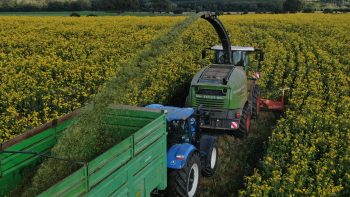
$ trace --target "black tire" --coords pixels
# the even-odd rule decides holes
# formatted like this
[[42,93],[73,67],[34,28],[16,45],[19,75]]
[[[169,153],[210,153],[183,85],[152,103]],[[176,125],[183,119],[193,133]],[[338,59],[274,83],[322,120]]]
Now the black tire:
[[253,89],[252,98],[252,118],[254,119],[258,119],[260,110],[259,104],[258,100],[259,102],[260,93],[260,89],[258,85],[255,85]]
[[[251,113],[249,109],[249,104],[246,104],[243,109],[239,124],[239,135],[240,137],[244,137],[248,136],[250,128],[250,125]],[[248,122],[249,120],[249,124]]]
[[[201,165],[200,156],[198,152],[193,152],[190,156],[186,165],[180,170],[172,170],[169,172],[168,181],[168,196],[173,197],[191,197],[198,196],[201,177]],[[195,172],[195,166],[197,166],[197,172]],[[197,185],[191,185],[191,183],[192,183]]]
[[218,150],[217,146],[216,141],[215,141],[211,148],[207,157],[206,165],[202,170],[202,175],[206,177],[211,177],[215,174],[217,166],[218,156]]

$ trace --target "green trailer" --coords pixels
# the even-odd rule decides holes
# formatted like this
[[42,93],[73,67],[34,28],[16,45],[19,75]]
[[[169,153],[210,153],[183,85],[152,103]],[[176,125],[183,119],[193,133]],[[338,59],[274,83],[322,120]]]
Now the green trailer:
[[[81,168],[42,193],[38,196],[149,196],[153,190],[164,190],[167,186],[167,151],[166,128],[166,119],[165,115],[161,110],[136,107],[116,106],[111,106],[106,114],[104,114],[105,123],[108,124],[108,128],[130,133],[128,137],[91,161],[83,164]],[[1,144],[0,165],[0,196],[7,196],[11,190],[15,189],[24,177],[42,161],[43,154],[49,153],[51,148],[56,144],[62,133],[65,130],[76,122],[78,110],[61,118],[47,123],[40,127],[27,132],[11,140]]]

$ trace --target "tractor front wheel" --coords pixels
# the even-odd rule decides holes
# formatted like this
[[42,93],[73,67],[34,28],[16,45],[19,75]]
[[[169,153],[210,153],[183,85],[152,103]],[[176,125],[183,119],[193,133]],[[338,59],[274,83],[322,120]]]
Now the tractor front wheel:
[[218,158],[218,151],[216,143],[216,141],[215,141],[211,148],[211,149],[208,154],[206,165],[207,166],[203,168],[202,172],[203,176],[208,177],[210,177],[214,175],[216,171],[216,169]]
[[186,164],[182,169],[178,170],[172,170],[169,172],[168,183],[168,196],[175,197],[191,197],[198,196],[199,186],[201,178],[201,164],[200,157],[199,153],[195,152],[190,155]]

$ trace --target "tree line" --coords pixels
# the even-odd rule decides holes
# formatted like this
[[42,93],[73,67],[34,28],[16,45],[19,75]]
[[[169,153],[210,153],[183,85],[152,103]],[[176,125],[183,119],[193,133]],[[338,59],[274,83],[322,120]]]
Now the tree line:
[[177,5],[169,0],[0,0],[0,11],[80,11],[84,10],[107,11],[115,11],[119,12],[128,11],[163,11],[167,12],[172,10]]
[[113,11],[117,12],[132,11],[163,12],[170,12],[181,13],[187,11],[198,11],[209,10],[219,12],[296,12],[304,10],[316,10],[314,4],[330,3],[339,7],[343,6],[350,8],[350,0],[321,0],[317,1],[313,0],[262,0],[258,1],[254,0],[214,0],[188,0],[112,0],[0,0],[0,11],[79,11],[83,10],[102,11]]

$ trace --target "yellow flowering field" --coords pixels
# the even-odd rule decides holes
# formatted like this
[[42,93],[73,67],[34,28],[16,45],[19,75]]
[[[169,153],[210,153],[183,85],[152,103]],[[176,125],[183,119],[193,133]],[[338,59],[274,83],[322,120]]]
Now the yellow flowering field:
[[99,87],[107,80],[118,73],[118,69],[130,60],[147,44],[169,31],[175,25],[183,21],[186,17],[132,17],[127,17],[74,18],[62,17],[0,17],[0,125],[0,142],[8,139],[23,132],[28,129],[38,126],[47,121],[74,110],[80,107],[93,95],[97,92]]
[[278,98],[275,96],[281,94],[278,89],[285,87],[291,88],[287,93],[287,111],[278,122],[266,147],[266,155],[252,175],[246,178],[246,188],[241,191],[240,195],[253,196],[283,196],[287,195],[306,196],[330,196],[334,195],[345,196],[350,196],[350,94],[350,14],[337,15],[315,14],[294,14],[290,15],[268,15],[224,16],[223,21],[231,32],[234,44],[252,45],[261,48],[266,52],[260,85],[264,92],[264,96]]
[[[120,83],[124,79],[129,83],[111,85],[108,90],[114,89],[119,91],[109,93],[112,102],[139,105],[151,103],[181,104],[187,94],[186,89],[192,76],[209,61],[200,59],[201,49],[219,43],[214,30],[205,20],[188,21],[189,25],[176,30],[176,25],[184,21],[186,17],[104,17],[100,18],[28,17],[0,17],[0,104],[1,108],[0,135],[2,141],[51,119],[80,107],[99,91],[103,84],[110,79]],[[286,97],[287,110],[281,117],[261,152],[266,153],[253,172],[241,173],[246,175],[244,188],[231,184],[230,180],[220,181],[220,174],[213,179],[213,186],[208,196],[229,196],[233,194],[251,196],[283,196],[287,195],[306,196],[350,196],[350,190],[350,77],[350,14],[286,14],[278,15],[240,15],[220,16],[224,24],[230,32],[233,45],[249,45],[263,49],[266,53],[261,72],[260,86],[263,91],[263,96],[269,98],[278,98],[280,88],[289,87]],[[249,154],[240,161],[241,171],[246,171],[246,162],[256,155]],[[55,153],[69,154],[75,150],[61,151],[66,143],[62,139]],[[225,164],[225,170],[235,169],[235,162]],[[161,37],[173,33],[178,32],[164,40]]]

